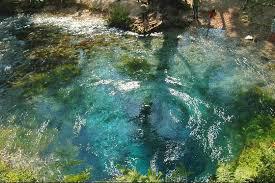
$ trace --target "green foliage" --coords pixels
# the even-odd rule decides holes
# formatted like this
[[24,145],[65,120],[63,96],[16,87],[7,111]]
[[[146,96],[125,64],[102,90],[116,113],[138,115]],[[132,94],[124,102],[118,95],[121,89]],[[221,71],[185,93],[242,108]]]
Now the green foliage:
[[[275,154],[274,145],[275,147],[274,141],[274,137],[273,140],[271,143],[273,143],[271,146],[267,146],[265,149],[264,156],[262,156],[261,160],[264,166],[263,166],[260,171],[259,169],[258,176],[254,178],[254,181],[257,182],[275,182],[274,169],[275,171]],[[268,145],[270,145],[269,143]]]
[[258,174],[258,170],[262,168],[263,165],[261,161],[261,150],[256,148],[247,148],[243,150],[239,157],[238,164],[234,172],[235,181],[236,179],[238,183],[239,182],[252,181],[254,177],[256,177]]
[[218,168],[216,173],[218,182],[245,182],[249,181],[254,182],[254,181],[273,182],[275,178],[272,172],[275,167],[275,151],[274,147],[275,131],[275,118],[268,116],[257,116],[248,123],[247,127],[243,129],[243,135],[245,138],[245,145],[238,158],[230,162],[220,164]]
[[250,142],[248,141],[256,139],[260,139],[265,136],[271,128],[274,123],[275,125],[275,118],[268,116],[258,115],[250,121],[248,125],[248,126],[243,128],[243,132],[245,136],[247,142]]
[[64,176],[64,182],[83,182],[88,181],[91,177],[91,169],[87,169],[77,174],[73,174],[67,175]]
[[37,180],[37,175],[32,171],[27,169],[19,168],[12,167],[5,162],[0,160],[0,182],[36,182]]
[[228,183],[234,182],[234,167],[231,162],[231,164],[224,163],[220,163],[217,170],[216,169],[217,180],[215,181],[220,182],[230,182]]
[[275,100],[265,91],[258,87],[254,87],[249,90],[240,94],[237,102],[236,103],[236,107],[241,114],[239,121],[240,133],[244,140],[244,146],[237,158],[228,162],[220,163],[216,172],[217,182],[274,182],[275,180],[273,169],[275,169],[275,150],[274,146],[275,136],[275,118],[271,109],[275,109]]
[[109,26],[111,26],[123,29],[129,29],[131,24],[131,20],[129,16],[129,10],[125,7],[119,4],[115,4],[110,8],[109,13],[108,22]]
[[177,166],[175,170],[173,171],[171,175],[168,179],[169,182],[186,182],[189,175],[193,174],[187,170],[184,166]]
[[254,117],[259,114],[267,115],[272,114],[270,109],[274,109],[275,107],[275,101],[270,95],[270,94],[265,91],[263,91],[260,87],[256,86],[254,86],[247,91],[240,93],[236,98],[235,107],[237,111],[240,111],[240,121],[247,121],[247,119],[250,119]]
[[271,139],[263,139],[262,141],[257,143],[249,144],[249,147],[244,148],[240,155],[236,160],[229,162],[220,164],[218,168],[216,173],[217,177],[217,182],[245,182],[249,181],[253,182],[257,182],[260,180],[264,182],[274,182],[274,176],[272,170],[274,170],[275,158],[275,152],[273,147],[272,149],[272,143]]
[[163,176],[161,172],[157,172],[152,170],[153,169],[150,169],[148,170],[147,179],[145,179],[145,182],[162,182],[162,176]]
[[[42,173],[37,171],[31,170],[30,168],[24,167],[13,167],[0,159],[0,182],[34,182],[41,181],[46,172]],[[74,174],[65,175],[63,179],[64,182],[85,182],[91,179],[91,169],[86,169],[80,173]],[[50,180],[54,182],[59,181],[57,176],[56,178],[56,176],[51,179],[48,178],[50,177],[46,177],[48,181],[49,180]],[[50,171],[51,171],[51,174],[57,171],[56,167],[52,167]],[[39,167],[40,170],[43,167]]]
[[163,176],[161,172],[156,172],[151,169],[149,169],[147,175],[142,175],[138,172],[135,170],[121,168],[120,170],[121,174],[120,176],[116,177],[116,181],[123,182],[153,182],[157,183],[159,182],[163,182]]

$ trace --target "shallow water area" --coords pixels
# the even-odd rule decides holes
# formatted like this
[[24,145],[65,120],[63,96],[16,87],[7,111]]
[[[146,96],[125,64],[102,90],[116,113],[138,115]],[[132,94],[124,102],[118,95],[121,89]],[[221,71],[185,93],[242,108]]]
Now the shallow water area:
[[[229,126],[237,117],[239,112],[234,109],[232,103],[238,91],[247,89],[256,84],[275,86],[270,73],[264,70],[264,64],[257,53],[238,46],[238,43],[227,39],[222,30],[210,30],[207,37],[207,30],[199,29],[193,32],[182,30],[163,32],[144,37],[128,32],[108,28],[103,20],[79,20],[72,17],[58,17],[45,15],[11,17],[0,19],[0,114],[1,128],[15,126],[30,129],[30,133],[36,133],[45,138],[51,134],[53,139],[48,141],[38,140],[37,144],[45,143],[44,147],[33,147],[43,159],[54,157],[58,159],[78,160],[82,162],[79,166],[73,167],[67,172],[76,172],[84,167],[92,167],[92,180],[107,180],[118,174],[117,165],[135,169],[144,174],[150,168],[163,172],[167,177],[178,167],[183,167],[190,172],[190,180],[204,180],[215,171],[218,161],[232,158],[238,151],[238,145],[234,141],[234,129]],[[47,36],[43,41],[39,42],[35,39],[39,30]],[[31,32],[20,34],[29,27],[34,27]],[[31,63],[39,64],[36,69],[30,68]],[[49,66],[44,66],[43,62],[50,62]],[[32,140],[26,134],[26,142]],[[30,149],[23,150],[27,155]]]

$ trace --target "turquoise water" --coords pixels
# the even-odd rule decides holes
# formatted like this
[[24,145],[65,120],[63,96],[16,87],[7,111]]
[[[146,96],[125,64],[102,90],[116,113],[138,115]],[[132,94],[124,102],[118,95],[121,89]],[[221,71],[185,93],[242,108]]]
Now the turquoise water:
[[[207,38],[205,28],[192,31],[179,30],[156,34],[149,36],[139,36],[129,33],[107,28],[104,23],[83,23],[79,20],[63,19],[52,17],[48,19],[29,17],[14,17],[10,18],[2,18],[0,26],[0,119],[2,128],[15,124],[31,130],[41,136],[49,135],[46,129],[54,129],[53,140],[39,153],[42,158],[52,157],[82,160],[82,165],[69,171],[74,172],[85,166],[92,166],[92,180],[106,180],[118,174],[117,164],[140,171],[144,175],[150,167],[169,176],[176,167],[185,167],[190,173],[190,179],[203,180],[215,172],[217,162],[231,158],[237,153],[240,142],[236,142],[232,125],[241,111],[235,111],[233,103],[238,91],[247,89],[256,84],[265,86],[274,84],[269,73],[264,70],[264,62],[255,50],[242,48],[239,43],[226,38],[223,30],[210,30]],[[12,81],[14,71],[28,62],[23,53],[35,48],[29,46],[27,41],[21,40],[15,36],[17,32],[24,30],[32,24],[52,26],[59,24],[61,31],[71,34],[69,41],[72,46],[87,41],[94,41],[98,39],[103,39],[103,41],[93,47],[77,48],[77,57],[80,74],[65,84],[49,86],[41,92],[30,96],[25,96],[23,89],[14,89],[6,81]],[[146,66],[137,64],[134,71],[122,62],[128,58],[139,58]],[[66,155],[57,155],[62,151],[67,151]],[[38,138],[37,144],[42,143]]]

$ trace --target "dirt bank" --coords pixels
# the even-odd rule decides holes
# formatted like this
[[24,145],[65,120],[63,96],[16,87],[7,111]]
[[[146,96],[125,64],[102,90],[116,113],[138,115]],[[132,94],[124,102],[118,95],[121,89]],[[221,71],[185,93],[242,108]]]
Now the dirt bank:
[[[226,31],[227,36],[233,39],[239,39],[242,45],[247,46],[255,45],[261,50],[264,57],[269,60],[275,61],[274,47],[274,43],[268,41],[271,34],[271,26],[272,20],[275,15],[275,0],[248,0],[247,2],[244,0],[202,0],[199,17],[199,22],[194,22],[191,24],[195,27],[202,26],[208,27],[208,21],[207,19],[209,10],[215,9],[217,13],[215,17],[211,22],[210,28],[223,29]],[[254,38],[250,41],[244,39],[248,34]],[[191,4],[192,0],[188,0],[188,3]]]

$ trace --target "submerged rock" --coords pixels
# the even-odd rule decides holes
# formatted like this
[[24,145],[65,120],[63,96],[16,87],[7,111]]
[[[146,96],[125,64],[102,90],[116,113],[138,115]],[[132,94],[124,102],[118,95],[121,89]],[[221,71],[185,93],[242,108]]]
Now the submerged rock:
[[16,67],[14,77],[8,82],[12,83],[12,87],[18,89],[23,90],[23,93],[28,96],[38,94],[44,91],[48,88],[57,87],[62,85],[69,81],[74,77],[80,74],[80,69],[78,65],[78,51],[71,42],[72,40],[72,36],[66,33],[60,32],[59,28],[52,26],[34,26],[34,25],[16,33],[17,38],[28,43],[25,47],[30,48],[25,51],[24,58],[25,61],[21,63],[21,67]]
[[137,79],[147,79],[153,76],[152,72],[151,72],[154,66],[148,62],[149,61],[142,57],[140,57],[127,55],[123,55],[120,60],[120,61],[117,66],[121,71],[126,73],[130,76]]

